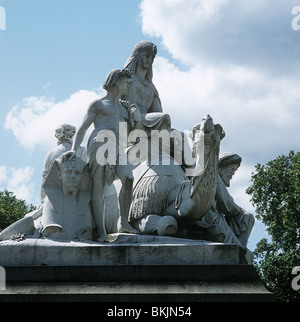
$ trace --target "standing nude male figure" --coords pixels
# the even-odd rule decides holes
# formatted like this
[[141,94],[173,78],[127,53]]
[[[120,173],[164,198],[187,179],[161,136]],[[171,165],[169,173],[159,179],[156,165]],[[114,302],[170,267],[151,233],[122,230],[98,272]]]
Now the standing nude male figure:
[[130,105],[131,112],[121,104],[120,100],[121,96],[126,94],[128,90],[128,79],[131,77],[129,71],[125,69],[122,70],[118,69],[110,72],[105,81],[102,87],[107,91],[107,95],[91,104],[83,121],[75,136],[71,152],[67,152],[64,156],[72,159],[84,138],[87,130],[93,123],[95,128],[90,136],[87,147],[87,155],[93,181],[92,200],[92,205],[93,215],[97,230],[99,242],[106,242],[105,215],[104,199],[103,194],[106,181],[110,180],[109,184],[112,184],[111,180],[106,178],[107,174],[107,169],[114,172],[120,179],[122,186],[119,197],[120,217],[118,221],[118,232],[139,233],[138,231],[132,228],[128,222],[128,218],[132,195],[133,178],[131,164],[120,165],[118,161],[118,152],[116,155],[115,166],[104,165],[97,163],[97,151],[104,144],[96,139],[100,132],[110,131],[114,133],[117,141],[116,147],[119,148],[119,128],[120,122],[130,124],[130,118],[132,117],[134,122],[139,122],[140,117],[138,109],[135,108],[135,104]]

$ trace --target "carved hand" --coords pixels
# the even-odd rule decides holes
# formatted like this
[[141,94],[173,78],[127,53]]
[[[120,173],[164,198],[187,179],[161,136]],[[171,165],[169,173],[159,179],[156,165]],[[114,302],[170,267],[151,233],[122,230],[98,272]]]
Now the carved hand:
[[76,151],[75,150],[71,150],[69,151],[64,153],[61,157],[61,161],[64,162],[68,159],[71,161],[76,155]]
[[136,122],[140,122],[141,120],[141,118],[140,111],[138,107],[135,103],[130,105],[131,113],[131,114],[133,118]]

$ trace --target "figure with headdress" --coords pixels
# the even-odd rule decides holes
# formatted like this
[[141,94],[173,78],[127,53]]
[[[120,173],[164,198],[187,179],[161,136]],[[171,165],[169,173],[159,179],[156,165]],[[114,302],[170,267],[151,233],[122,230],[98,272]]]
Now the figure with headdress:
[[129,85],[129,89],[125,97],[127,101],[134,103],[139,107],[141,115],[141,123],[143,126],[143,130],[158,130],[165,129],[170,130],[171,124],[170,115],[163,113],[163,112],[158,92],[152,81],[153,75],[153,69],[152,65],[157,53],[157,49],[156,45],[148,41],[140,41],[134,48],[124,67],[131,72],[131,79]]
[[242,208],[236,204],[233,198],[230,194],[227,188],[230,187],[230,181],[240,166],[242,159],[239,155],[230,153],[223,153],[219,159],[219,168],[218,173],[219,173],[215,198],[212,208],[207,212],[203,220],[207,224],[212,225],[219,230],[224,237],[223,242],[237,244],[246,247],[252,229],[255,221],[254,216],[248,213]]
[[[124,99],[135,104],[140,111],[141,117],[139,128],[148,134],[148,140],[149,150],[151,149],[150,138],[154,138],[151,143],[155,142],[156,135],[159,136],[159,132],[163,130],[171,132],[171,119],[169,114],[164,113],[158,91],[153,83],[153,63],[157,53],[157,47],[153,42],[143,40],[136,44],[131,54],[123,66],[131,72],[131,78],[129,84],[129,89]],[[169,136],[169,141],[162,140],[162,146],[158,148],[166,155],[175,158],[177,162],[185,167],[184,160],[180,154],[179,158],[174,152],[179,149],[174,146],[179,146],[182,151],[183,149],[182,144],[184,144],[184,134],[178,131],[179,137],[175,137]],[[133,149],[129,150],[129,154],[134,155],[135,151],[135,147],[133,144]]]
[[67,160],[56,159],[51,166],[48,174],[42,186],[43,190],[45,194],[41,224],[42,228],[41,234],[45,237],[68,240],[76,239],[83,240],[85,239],[92,240],[92,231],[91,198],[91,179],[88,164],[78,157],[74,157],[71,161]]

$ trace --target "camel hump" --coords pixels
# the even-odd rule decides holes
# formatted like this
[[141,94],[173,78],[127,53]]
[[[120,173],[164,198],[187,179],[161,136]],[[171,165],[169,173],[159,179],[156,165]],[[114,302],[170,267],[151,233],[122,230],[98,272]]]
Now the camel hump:
[[166,175],[158,175],[156,174],[152,176],[150,175],[142,177],[138,183],[135,187],[133,191],[133,196],[131,206],[129,219],[132,221],[142,218],[148,215],[153,214],[160,215],[165,209],[169,207],[174,200],[170,197],[171,193],[175,190],[177,186],[181,184],[182,176]]
[[145,161],[136,168],[133,171],[134,181],[133,185],[134,189],[135,189],[141,179],[144,178],[158,176],[179,176],[183,177],[181,181],[187,180],[188,178],[183,170],[180,165],[175,164],[171,165],[166,165],[154,164],[150,165]]
[[176,201],[169,197],[174,189],[184,181],[188,179],[181,166],[177,164],[169,165],[154,164],[149,166],[149,165],[146,161],[133,170],[134,181],[133,186],[133,195],[130,213],[129,217],[130,221],[138,219],[150,214],[160,214],[171,204],[169,203]]

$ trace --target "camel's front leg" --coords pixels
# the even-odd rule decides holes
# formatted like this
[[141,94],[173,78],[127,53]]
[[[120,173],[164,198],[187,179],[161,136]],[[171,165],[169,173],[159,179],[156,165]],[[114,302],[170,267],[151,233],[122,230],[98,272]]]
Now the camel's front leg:
[[134,228],[138,230],[143,234],[163,236],[175,236],[177,232],[178,229],[177,222],[175,218],[171,216],[148,215],[131,223]]
[[199,219],[199,211],[198,207],[199,203],[197,201],[197,196],[191,198],[190,187],[190,181],[186,181],[182,183],[182,186],[170,196],[174,200],[169,207],[166,208],[161,215],[166,216],[171,216],[178,220],[183,219],[187,219],[190,221],[194,221]]

